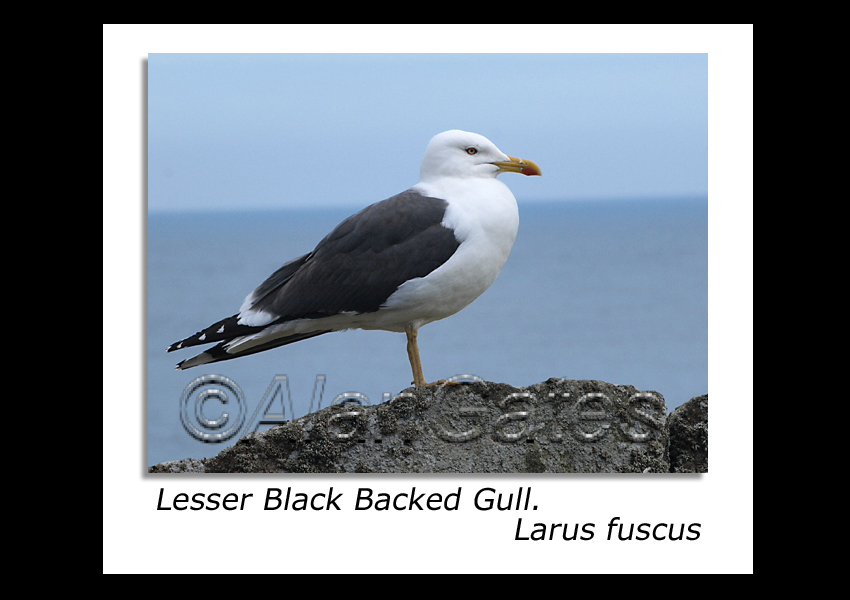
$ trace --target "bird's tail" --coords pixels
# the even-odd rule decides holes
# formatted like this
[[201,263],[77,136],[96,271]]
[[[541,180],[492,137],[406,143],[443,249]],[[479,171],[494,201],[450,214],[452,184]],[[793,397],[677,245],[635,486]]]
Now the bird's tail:
[[319,331],[292,335],[274,339],[267,342],[255,345],[241,351],[229,352],[228,348],[234,340],[225,341],[195,356],[180,362],[176,365],[176,369],[183,370],[200,365],[232,359],[245,356],[327,333],[333,330],[323,330]]

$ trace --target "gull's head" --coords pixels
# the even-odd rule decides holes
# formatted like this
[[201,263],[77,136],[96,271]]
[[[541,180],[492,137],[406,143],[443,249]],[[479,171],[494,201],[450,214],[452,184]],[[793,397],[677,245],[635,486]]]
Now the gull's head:
[[445,177],[487,177],[492,178],[502,172],[515,172],[527,175],[541,175],[541,170],[534,162],[507,155],[502,152],[487,138],[478,134],[459,130],[450,130],[434,136],[427,146],[420,173],[420,180],[424,182]]

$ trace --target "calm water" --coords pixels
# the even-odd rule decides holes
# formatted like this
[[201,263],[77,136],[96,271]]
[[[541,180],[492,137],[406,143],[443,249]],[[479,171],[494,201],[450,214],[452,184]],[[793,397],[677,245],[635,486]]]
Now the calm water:
[[[508,262],[491,288],[464,311],[420,329],[419,342],[425,375],[428,381],[463,373],[521,387],[553,377],[603,380],[662,393],[670,410],[692,397],[707,392],[707,200],[683,199],[520,204],[521,223],[518,237]],[[283,403],[286,411],[300,417],[318,405],[321,397],[313,392],[318,374],[326,377],[320,405],[326,406],[342,392],[359,392],[373,405],[409,386],[412,378],[403,334],[375,331],[354,331],[333,333],[241,359],[176,372],[174,365],[205,347],[165,353],[167,345],[238,311],[244,297],[285,261],[311,250],[352,209],[326,209],[272,212],[151,214],[148,225],[148,406],[148,463],[214,455],[240,437],[218,445],[196,441],[185,431],[180,419],[180,398],[188,383],[205,374],[221,374],[233,380],[244,394],[246,423],[239,429],[241,436],[276,375],[288,376],[291,404]],[[209,400],[202,409],[209,420],[229,411],[235,424],[236,404]]]

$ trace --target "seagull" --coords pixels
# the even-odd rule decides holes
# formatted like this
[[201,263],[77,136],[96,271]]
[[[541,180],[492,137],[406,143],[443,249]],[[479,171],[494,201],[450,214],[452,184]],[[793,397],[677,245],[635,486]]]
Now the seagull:
[[540,167],[532,161],[506,155],[483,135],[452,129],[434,136],[427,145],[420,171],[420,181],[410,189],[366,207],[341,222],[312,251],[286,262],[245,298],[239,312],[169,346],[167,352],[209,343],[218,344],[177,364],[178,370],[245,356],[332,332],[350,329],[381,330],[406,333],[408,356],[415,386],[429,385],[424,377],[417,340],[418,331],[423,325],[451,316],[470,304],[493,283],[506,261],[518,232],[519,215],[515,197],[497,175],[506,172],[541,176]]

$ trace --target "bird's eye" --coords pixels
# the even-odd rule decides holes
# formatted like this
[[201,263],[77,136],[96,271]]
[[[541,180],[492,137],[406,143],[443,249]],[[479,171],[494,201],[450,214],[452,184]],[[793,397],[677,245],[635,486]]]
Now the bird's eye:
[[472,155],[473,155],[477,154],[478,150],[477,148],[473,147],[467,147],[466,150],[467,154]]

